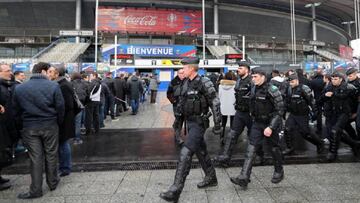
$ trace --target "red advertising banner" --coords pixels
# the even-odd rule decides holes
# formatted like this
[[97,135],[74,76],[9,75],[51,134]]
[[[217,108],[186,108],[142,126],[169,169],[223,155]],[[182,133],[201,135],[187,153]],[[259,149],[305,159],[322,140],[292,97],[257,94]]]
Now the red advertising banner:
[[188,34],[193,35],[202,34],[202,15],[201,11],[187,10],[164,9],[146,8],[130,8],[100,7],[98,17],[98,30],[106,32],[117,32],[140,33],[156,33],[160,34],[164,33],[169,34]]
[[339,49],[340,57],[347,59],[349,59],[349,60],[353,58],[353,49],[350,47],[343,45],[339,45]]

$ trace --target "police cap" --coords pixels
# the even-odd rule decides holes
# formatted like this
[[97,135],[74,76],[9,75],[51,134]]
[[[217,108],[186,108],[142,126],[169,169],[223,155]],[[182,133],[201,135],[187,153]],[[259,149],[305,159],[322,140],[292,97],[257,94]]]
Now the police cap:
[[359,71],[355,68],[353,67],[351,68],[346,71],[346,75],[349,75],[353,73],[357,72]]
[[185,59],[181,60],[181,64],[184,65],[199,65],[200,60],[198,59],[200,58],[194,57],[189,57],[187,58],[183,58]]
[[251,69],[251,74],[259,74],[265,76],[266,76],[266,70],[264,68],[258,67],[254,67],[256,68]]
[[335,77],[344,78],[344,74],[338,71],[334,71],[331,75],[331,77]]
[[249,71],[250,69],[250,64],[248,62],[244,61],[240,61],[239,63],[238,61],[238,66],[241,67],[247,67]]
[[298,79],[298,75],[297,74],[293,74],[288,76],[288,81],[290,81]]

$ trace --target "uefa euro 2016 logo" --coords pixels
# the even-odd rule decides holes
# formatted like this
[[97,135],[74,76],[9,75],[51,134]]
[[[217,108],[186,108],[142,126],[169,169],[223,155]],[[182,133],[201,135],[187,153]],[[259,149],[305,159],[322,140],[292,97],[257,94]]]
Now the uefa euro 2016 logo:
[[176,27],[177,25],[175,23],[177,20],[177,15],[173,13],[170,13],[167,17],[167,19],[170,23],[166,25],[172,28]]

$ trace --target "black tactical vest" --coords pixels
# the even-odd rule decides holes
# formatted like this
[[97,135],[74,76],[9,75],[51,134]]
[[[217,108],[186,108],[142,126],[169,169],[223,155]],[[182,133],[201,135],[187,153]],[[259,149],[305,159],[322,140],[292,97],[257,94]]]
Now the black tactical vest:
[[251,115],[254,119],[255,121],[263,123],[269,123],[275,111],[275,108],[271,101],[271,96],[269,92],[269,88],[268,84],[263,84],[261,87],[253,86],[251,90],[250,103],[250,109]]
[[351,95],[349,95],[348,86],[346,83],[344,83],[337,87],[333,87],[333,95],[331,98],[331,110],[333,114],[334,115],[338,115],[344,113],[349,114],[351,113],[351,109],[350,105],[351,101]]
[[209,110],[209,106],[206,99],[203,85],[200,76],[195,77],[191,82],[188,78],[185,82],[184,80],[184,84],[182,87],[182,92],[183,92],[181,96],[183,113],[186,117],[193,116],[198,116],[207,114]]
[[288,110],[291,114],[298,115],[308,115],[309,111],[309,107],[307,102],[304,97],[305,91],[304,93],[303,87],[301,84],[294,88],[289,87],[288,89],[287,100]]
[[251,88],[251,80],[250,76],[248,76],[244,79],[239,78],[237,81],[234,90],[235,88],[235,96],[236,100],[235,105],[235,109],[241,112],[249,112],[250,98]]

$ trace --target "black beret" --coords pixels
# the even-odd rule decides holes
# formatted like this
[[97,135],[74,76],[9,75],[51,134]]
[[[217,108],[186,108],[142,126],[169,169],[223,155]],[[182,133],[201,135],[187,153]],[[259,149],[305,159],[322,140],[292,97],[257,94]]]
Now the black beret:
[[238,64],[239,67],[244,66],[242,67],[247,67],[250,71],[250,64],[248,62],[244,61],[240,61]]
[[346,72],[346,75],[349,75],[353,73],[358,72],[358,70],[356,68],[352,67],[353,68],[349,68]]
[[266,76],[266,70],[264,68],[260,67],[256,67],[252,69],[251,70],[251,74],[258,74]]
[[186,58],[185,57],[182,61],[181,59],[181,64],[184,65],[189,65],[187,64],[195,65],[199,65],[200,60],[198,59],[200,58],[194,57],[190,57]]
[[344,74],[338,71],[334,71],[331,75],[331,77],[335,77],[344,78]]
[[297,74],[293,74],[288,76],[288,81],[292,81],[293,80],[298,79],[298,75]]

